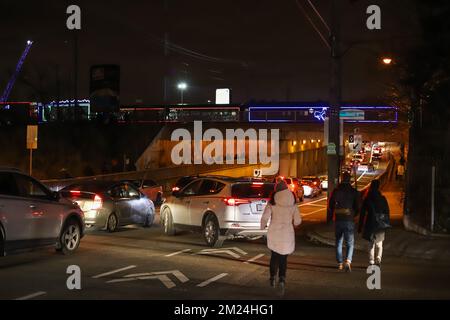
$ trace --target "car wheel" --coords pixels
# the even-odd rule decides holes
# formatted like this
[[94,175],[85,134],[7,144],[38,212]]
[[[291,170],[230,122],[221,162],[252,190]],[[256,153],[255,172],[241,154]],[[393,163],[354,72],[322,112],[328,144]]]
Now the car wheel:
[[214,215],[210,214],[206,219],[203,229],[203,234],[205,241],[208,246],[212,247],[216,246],[219,240],[220,232],[219,224],[218,223],[217,219]]
[[152,226],[154,221],[154,214],[150,214],[152,215],[148,215],[145,217],[145,221],[143,225],[144,228],[148,228]]
[[57,251],[58,251],[65,255],[69,255],[73,253],[78,247],[80,243],[81,238],[81,234],[80,227],[77,221],[71,218],[65,225],[62,232],[60,237]]
[[167,209],[164,209],[162,217],[162,222],[165,234],[171,236],[175,235],[175,230],[173,222],[173,218],[170,209],[166,208]]
[[108,232],[112,232],[116,231],[118,224],[118,220],[116,214],[112,213],[108,218],[107,223],[107,230]]
[[162,203],[162,193],[160,192],[158,192],[154,203],[155,203],[156,206],[160,206]]

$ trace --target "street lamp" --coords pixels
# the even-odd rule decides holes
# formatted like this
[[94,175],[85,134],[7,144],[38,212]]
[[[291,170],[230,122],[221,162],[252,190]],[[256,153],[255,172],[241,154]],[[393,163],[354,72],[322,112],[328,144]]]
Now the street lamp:
[[184,82],[182,82],[178,84],[177,87],[180,91],[181,95],[181,104],[183,104],[183,94],[184,90],[188,89],[187,88],[187,84]]
[[382,59],[382,62],[386,65],[390,65],[392,62],[392,58],[386,57]]

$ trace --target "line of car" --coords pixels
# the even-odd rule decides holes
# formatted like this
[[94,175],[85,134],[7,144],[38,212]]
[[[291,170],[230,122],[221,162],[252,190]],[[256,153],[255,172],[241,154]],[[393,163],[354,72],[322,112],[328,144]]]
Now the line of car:
[[53,192],[37,180],[17,170],[8,168],[0,168],[0,256],[18,250],[51,245],[64,254],[71,254],[77,249],[87,227],[115,232],[122,225],[139,224],[147,228],[153,224],[156,212],[155,203],[160,206],[160,221],[166,235],[175,235],[177,230],[188,229],[201,232],[207,246],[221,246],[224,240],[236,238],[257,238],[265,235],[267,230],[260,230],[260,219],[265,207],[269,202],[277,179],[284,179],[299,202],[305,197],[312,197],[321,193],[326,187],[325,182],[318,177],[309,176],[299,179],[292,177],[278,177],[274,179],[266,179],[249,177],[235,178],[220,176],[192,176],[180,178],[172,188],[172,194],[166,199],[162,199],[162,188],[150,180],[97,181],[93,180],[68,185],[58,192]]

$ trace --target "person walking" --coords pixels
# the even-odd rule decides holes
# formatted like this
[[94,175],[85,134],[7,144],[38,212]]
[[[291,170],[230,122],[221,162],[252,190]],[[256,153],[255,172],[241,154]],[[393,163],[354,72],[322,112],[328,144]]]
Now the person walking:
[[270,285],[275,288],[275,278],[278,274],[281,294],[284,294],[286,278],[287,262],[288,255],[293,253],[295,249],[295,233],[294,226],[301,225],[301,217],[293,195],[289,189],[285,181],[279,181],[275,187],[275,191],[271,197],[270,203],[266,206],[261,219],[261,229],[265,230],[269,222],[267,237],[267,247],[271,250],[270,271]]
[[[333,190],[328,204],[327,219],[327,223],[331,224],[334,219],[335,223],[336,251],[336,259],[338,263],[338,269],[342,271],[345,267],[346,272],[351,272],[351,265],[354,248],[354,237],[355,227],[354,220],[359,212],[359,194],[357,190],[350,185],[351,175],[347,172],[345,172],[342,177],[342,182]],[[346,246],[346,257],[344,262],[343,253],[343,245],[344,239]]]
[[358,228],[359,233],[363,232],[362,237],[369,242],[368,248],[369,258],[369,264],[372,265],[376,264],[376,265],[380,266],[382,258],[383,246],[383,242],[385,239],[385,230],[390,227],[390,221],[389,216],[390,212],[388,203],[385,197],[381,193],[379,189],[380,188],[380,184],[379,180],[372,180],[368,193],[363,202],[361,210]]

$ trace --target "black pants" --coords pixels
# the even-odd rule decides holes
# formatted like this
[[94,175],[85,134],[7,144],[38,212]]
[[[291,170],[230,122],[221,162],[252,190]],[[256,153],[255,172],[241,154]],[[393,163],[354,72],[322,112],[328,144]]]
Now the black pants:
[[280,279],[285,279],[286,275],[287,265],[287,259],[288,255],[281,255],[273,251],[272,250],[270,265],[270,277],[274,279],[277,274],[277,271]]

